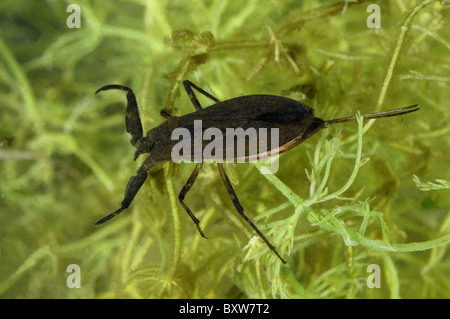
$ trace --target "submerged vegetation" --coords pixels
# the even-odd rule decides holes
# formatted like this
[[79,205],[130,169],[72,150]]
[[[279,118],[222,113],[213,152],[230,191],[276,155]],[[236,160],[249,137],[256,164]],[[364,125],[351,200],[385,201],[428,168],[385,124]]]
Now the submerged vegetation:
[[[69,2],[52,0],[31,2],[6,0],[0,4],[1,25],[0,32],[0,292],[1,298],[442,298],[450,296],[450,263],[448,247],[450,240],[449,166],[449,113],[450,34],[448,30],[450,9],[449,1],[381,1],[381,29],[367,28],[367,5],[377,1],[267,1],[263,6],[260,1],[157,1],[78,1],[81,11],[81,28],[67,28]],[[98,228],[92,222],[118,208],[126,183],[140,165],[132,160],[134,152],[125,129],[125,95],[118,92],[95,97],[94,92],[105,84],[115,83],[130,86],[137,95],[144,131],[162,123],[161,110],[178,115],[194,111],[180,83],[187,78],[222,100],[245,94],[274,94],[294,98],[314,108],[317,116],[323,119],[391,109],[418,103],[421,111],[400,117],[333,126],[279,157],[280,170],[274,175],[260,173],[265,164],[227,164],[226,171],[247,214],[289,262],[284,266],[234,210],[215,166],[206,164],[185,201],[200,220],[208,240],[202,238],[176,198],[195,164],[165,164],[155,168],[127,212]],[[68,289],[66,282],[68,264],[80,265],[81,288]],[[379,265],[381,288],[369,288],[370,265]],[[211,102],[198,96],[204,107]]]

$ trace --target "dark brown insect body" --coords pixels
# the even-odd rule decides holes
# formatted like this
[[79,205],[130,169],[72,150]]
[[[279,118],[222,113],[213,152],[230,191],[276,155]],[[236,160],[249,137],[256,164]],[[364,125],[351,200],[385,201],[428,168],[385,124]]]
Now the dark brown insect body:
[[[148,131],[146,137],[144,137],[135,96],[131,89],[118,85],[109,85],[101,88],[96,92],[112,89],[120,89],[128,92],[127,96],[128,104],[126,114],[126,130],[132,135],[131,144],[136,147],[135,160],[140,154],[148,153],[147,157],[137,172],[136,176],[131,177],[125,191],[125,196],[119,209],[96,222],[96,225],[102,224],[128,208],[140,188],[147,178],[147,171],[159,164],[173,159],[171,150],[178,142],[172,138],[172,132],[177,129],[182,129],[194,137],[189,144],[195,155],[196,150],[202,154],[209,142],[196,135],[195,122],[201,120],[202,128],[202,133],[211,128],[221,133],[223,140],[222,154],[226,154],[227,147],[236,149],[236,145],[245,145],[244,159],[249,160],[284,152],[298,145],[317,132],[331,124],[340,123],[355,120],[355,116],[325,121],[314,116],[312,108],[297,101],[284,97],[269,95],[252,95],[239,97],[221,102],[216,98],[189,81],[184,81],[183,85],[197,111],[180,117],[172,116],[162,111],[161,115],[168,119],[164,123]],[[274,247],[246,215],[223,168],[222,161],[217,161],[218,168],[223,181],[231,199],[236,209],[281,261],[285,263]],[[184,198],[194,182],[202,165],[202,161],[211,159],[203,156],[179,194],[179,201],[196,225],[200,234],[206,238],[199,225],[199,221],[190,210],[184,202]],[[239,129],[245,130],[265,130],[268,135],[257,135],[257,144],[265,147],[266,153],[262,154],[259,148],[252,148],[246,135],[235,136],[232,144],[225,142],[230,129]],[[420,108],[415,105],[395,110],[363,115],[364,119],[370,119],[400,115],[416,111]],[[193,88],[217,103],[203,109],[193,92]],[[272,129],[276,129],[278,141],[274,147],[271,141]],[[195,160],[191,153],[184,157],[190,160]],[[235,155],[232,159],[239,159]],[[226,159],[223,155],[222,160]]]

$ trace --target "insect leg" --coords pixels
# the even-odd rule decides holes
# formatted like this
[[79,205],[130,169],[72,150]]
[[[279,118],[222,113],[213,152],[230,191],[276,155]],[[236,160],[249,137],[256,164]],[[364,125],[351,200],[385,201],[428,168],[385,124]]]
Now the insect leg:
[[192,103],[197,111],[201,110],[202,108],[192,88],[194,88],[199,92],[207,97],[217,103],[221,101],[209,93],[205,91],[190,81],[189,80],[185,80],[184,82],[183,80],[183,85]]
[[131,144],[136,147],[139,140],[143,138],[143,130],[139,114],[138,107],[135,96],[133,92],[130,88],[120,85],[116,85],[108,85],[101,88],[96,91],[96,93],[106,90],[114,89],[118,89],[122,90],[127,91],[127,100],[128,104],[127,105],[125,122],[127,131],[132,135]]
[[245,215],[244,210],[239,201],[229,179],[228,178],[222,164],[218,162],[218,166],[220,174],[229,195],[229,196],[238,212],[242,217],[254,230],[259,236],[266,244],[276,255],[285,265],[286,262],[278,253],[275,248],[266,238],[253,222]]
[[188,206],[184,203],[184,199],[186,195],[194,183],[202,166],[202,163],[198,163],[195,168],[191,175],[183,187],[179,194],[178,198],[180,203],[194,222],[196,226],[198,231],[202,237],[207,238],[204,234],[199,224],[200,222],[191,211]]
[[94,223],[94,225],[99,225],[104,223],[108,221],[119,214],[124,210],[128,208],[139,190],[147,178],[147,171],[157,164],[153,162],[153,160],[148,156],[142,165],[137,172],[137,175],[131,177],[126,187],[125,191],[124,198],[121,204],[121,207],[112,213],[106,216]]
[[172,117],[171,115],[166,112],[168,111],[162,110],[161,109],[160,114],[161,116],[167,119],[171,118]]

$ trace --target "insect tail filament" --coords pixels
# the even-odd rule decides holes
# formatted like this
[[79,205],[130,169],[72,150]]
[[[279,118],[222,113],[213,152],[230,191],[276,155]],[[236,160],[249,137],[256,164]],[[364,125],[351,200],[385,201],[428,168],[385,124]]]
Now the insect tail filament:
[[[416,104],[417,105],[413,105],[398,109],[386,111],[367,114],[360,115],[362,116],[364,120],[372,119],[376,119],[385,117],[389,117],[401,115],[417,111],[421,108]],[[325,126],[327,126],[333,124],[342,123],[352,121],[356,121],[356,117],[354,116],[350,116],[352,117],[346,117],[330,120],[325,121]]]

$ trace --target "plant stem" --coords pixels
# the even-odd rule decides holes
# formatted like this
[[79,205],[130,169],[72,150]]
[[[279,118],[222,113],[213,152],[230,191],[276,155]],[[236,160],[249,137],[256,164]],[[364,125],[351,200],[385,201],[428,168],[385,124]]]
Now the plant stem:
[[[173,260],[170,269],[167,274],[170,279],[175,273],[178,266],[179,261],[180,257],[181,237],[181,232],[180,223],[176,198],[174,191],[172,180],[168,177],[166,180],[166,185],[170,201],[171,207],[172,216],[174,228],[174,239]],[[171,171],[172,171],[170,163],[164,167],[165,172],[165,176],[172,176]]]
[[[410,28],[412,22],[417,13],[424,7],[429,4],[438,0],[425,0],[413,9],[404,22],[401,27],[399,35],[387,70],[375,108],[375,112],[380,111],[385,99],[386,94],[390,84],[394,71],[396,65],[399,59],[400,52],[402,48],[406,35]],[[374,119],[370,119],[364,127],[363,132],[364,133],[369,130],[375,121]],[[352,142],[356,138],[353,134],[342,143]]]

